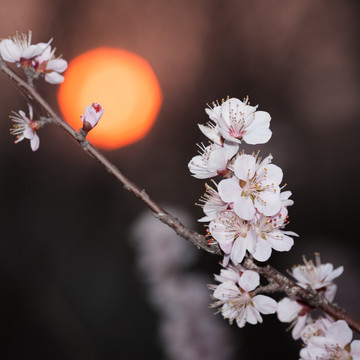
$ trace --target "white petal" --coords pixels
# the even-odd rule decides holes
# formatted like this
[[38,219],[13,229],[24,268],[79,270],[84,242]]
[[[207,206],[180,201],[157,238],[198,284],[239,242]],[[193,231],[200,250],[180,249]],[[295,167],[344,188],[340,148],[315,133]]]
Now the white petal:
[[226,254],[230,254],[233,244],[232,240],[231,242],[227,243],[223,242],[220,242],[219,245],[222,251]]
[[10,39],[5,39],[0,42],[0,53],[2,58],[6,61],[12,63],[20,60],[21,54],[21,52],[18,46]]
[[272,133],[269,127],[271,118],[268,112],[260,111],[256,111],[254,115],[254,119],[252,123],[247,127],[246,132],[243,138],[246,143],[254,145],[257,144],[263,144],[267,142],[271,137]]
[[261,323],[262,321],[262,319],[258,310],[252,306],[250,305],[249,304],[246,308],[246,321],[251,324],[253,325],[259,323],[257,322]]
[[30,59],[39,55],[43,52],[44,49],[40,46],[36,45],[30,45],[29,47],[25,49],[21,55],[21,57],[25,58],[26,59]]
[[272,216],[278,213],[281,209],[281,200],[279,194],[278,187],[275,187],[275,191],[264,191],[260,193],[259,197],[260,199],[255,198],[255,206],[260,213],[266,216]]
[[246,253],[247,243],[247,239],[240,236],[234,242],[231,250],[230,257],[232,261],[234,264],[238,264],[241,263]]
[[256,247],[257,237],[256,233],[253,228],[250,228],[250,229],[247,234],[247,249],[252,255],[255,251]]
[[274,250],[282,252],[285,251],[289,251],[293,245],[294,244],[294,240],[290,237],[284,234],[283,234],[281,230],[274,230],[269,236],[265,236],[269,244]]
[[307,284],[309,284],[309,280],[307,276],[306,275],[307,273],[303,271],[303,266],[298,266],[293,269],[292,270],[292,275],[298,282],[303,284],[306,288]]
[[26,128],[23,133],[24,138],[28,139],[30,140],[34,138],[35,133],[33,129],[29,127],[26,127]]
[[311,358],[307,347],[306,347],[300,350],[300,360],[311,360]]
[[64,81],[64,77],[58,73],[54,71],[45,74],[45,81],[52,84],[59,84],[63,82]]
[[65,71],[67,67],[67,62],[63,59],[52,59],[48,61],[46,68],[46,70],[50,70],[55,71],[60,73]]
[[272,135],[272,133],[270,129],[259,128],[255,128],[250,132],[248,131],[244,134],[243,139],[247,144],[255,145],[258,144],[263,144],[268,142]]
[[40,140],[39,139],[38,135],[35,133],[33,138],[30,141],[30,143],[32,151],[36,151],[39,147]]
[[222,180],[218,185],[218,192],[222,200],[228,203],[234,202],[234,200],[241,196],[241,189],[239,185],[238,180],[235,176],[231,178]]
[[305,327],[307,320],[309,317],[308,313],[307,315],[299,316],[295,325],[292,330],[292,336],[294,340],[298,340],[301,336],[301,334]]
[[210,172],[216,171],[215,172],[226,170],[227,165],[228,161],[227,152],[224,148],[220,147],[211,152],[208,163],[207,167]]
[[224,254],[223,261],[221,263],[222,266],[225,267],[229,264],[230,258],[230,254]]
[[255,295],[257,296],[253,297],[253,301],[255,308],[263,314],[272,314],[276,312],[277,307],[277,303],[275,300],[268,296],[262,295]]
[[351,330],[347,324],[344,320],[339,320],[329,326],[331,327],[326,331],[326,336],[331,339],[336,340],[336,343],[343,347],[346,345],[351,342],[353,335]]
[[220,106],[215,106],[215,107],[210,109],[208,108],[205,109],[205,110],[208,115],[210,119],[217,123],[218,120],[220,116],[221,112],[221,106],[219,105]]
[[246,322],[246,314],[244,310],[241,315],[236,318],[236,322],[239,328],[241,328],[245,326]]
[[228,300],[229,298],[238,296],[240,292],[237,286],[231,281],[227,281],[225,282],[220,284],[216,289],[213,294],[213,295],[216,299],[223,300]]
[[344,269],[343,266],[341,266],[331,272],[331,274],[329,274],[326,278],[326,279],[327,282],[331,281],[342,274]]
[[294,201],[290,199],[289,199],[292,194],[291,191],[285,191],[280,193],[280,197],[282,202],[282,206],[286,206],[284,207],[290,206],[294,204]]
[[233,207],[234,212],[242,219],[245,220],[252,220],[255,214],[255,207],[250,197],[246,196],[240,196],[236,199],[233,199],[234,202]]
[[32,121],[33,117],[33,109],[31,105],[29,104],[28,103],[29,113],[29,117]]
[[257,241],[256,249],[255,253],[252,254],[255,259],[262,262],[267,260],[270,258],[272,250],[270,245],[269,245],[267,241],[261,238],[258,238],[258,243]]
[[220,274],[221,275],[215,275],[215,279],[219,281],[220,282],[228,281],[232,281],[235,283],[237,283],[240,277],[239,272],[237,271],[235,271],[231,268],[224,268],[226,269],[221,269]]
[[259,173],[266,171],[266,178],[268,183],[273,183],[277,185],[279,185],[281,182],[283,178],[283,172],[281,168],[273,164],[266,164],[268,165],[260,166],[257,171]]
[[331,303],[334,299],[336,294],[337,289],[337,285],[335,284],[329,284],[331,285],[326,285],[325,295],[326,299],[330,301]]
[[360,360],[360,340],[353,340],[351,344],[351,351],[350,353],[353,359],[354,360]]
[[[324,359],[331,360],[328,358],[328,354],[324,347],[320,345],[308,345],[308,346],[300,351],[301,359],[312,359],[310,360]],[[313,338],[321,338],[317,336]]]
[[[188,167],[190,171],[194,177],[200,179],[204,179],[212,176],[207,169],[206,163],[204,161],[202,156],[201,155],[197,155],[192,158],[188,164]],[[85,116],[84,118],[83,116],[82,121],[86,120]]]
[[221,145],[221,135],[217,128],[218,127],[212,127],[200,124],[198,124],[198,126],[201,131],[205,136],[218,145]]
[[298,314],[302,309],[302,307],[298,302],[287,297],[285,297],[279,301],[277,307],[277,316],[280,322],[292,322],[298,315]]
[[254,290],[260,283],[260,277],[258,273],[254,271],[250,270],[246,270],[241,276],[238,282],[239,286],[243,289],[248,292]]
[[227,158],[230,159],[237,153],[239,149],[239,145],[238,144],[225,141],[223,145],[223,146],[227,153]]
[[[237,235],[236,231],[232,231],[228,229],[220,219],[217,218],[209,223],[209,230],[214,239],[219,242],[220,246],[227,245],[225,244],[230,244],[234,241],[234,237]],[[228,251],[223,250],[226,252]]]
[[256,160],[254,156],[245,154],[240,156],[236,159],[236,160],[234,164],[234,171],[237,178],[246,181],[249,179],[253,178],[255,171]]

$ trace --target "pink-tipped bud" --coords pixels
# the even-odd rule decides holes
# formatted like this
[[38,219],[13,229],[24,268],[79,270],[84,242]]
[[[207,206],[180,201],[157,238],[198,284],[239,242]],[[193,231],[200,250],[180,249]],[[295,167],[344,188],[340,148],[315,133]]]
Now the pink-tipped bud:
[[84,115],[81,115],[81,119],[83,123],[83,130],[87,132],[88,132],[97,125],[98,121],[99,121],[103,114],[104,110],[100,104],[96,103],[92,103],[92,104],[86,107]]

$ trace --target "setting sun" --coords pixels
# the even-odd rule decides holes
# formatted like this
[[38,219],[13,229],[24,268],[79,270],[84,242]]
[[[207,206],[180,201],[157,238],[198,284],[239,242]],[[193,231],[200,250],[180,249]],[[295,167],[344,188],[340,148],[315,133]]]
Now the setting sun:
[[82,54],[72,60],[65,74],[65,81],[61,84],[58,95],[59,106],[66,121],[75,129],[79,129],[82,125],[80,118],[86,107],[93,102],[100,103],[106,111],[96,127],[89,132],[88,139],[95,145],[105,149],[111,149],[124,146],[143,138],[153,125],[160,108],[162,97],[161,90],[157,79],[152,69],[146,60],[135,54],[125,50],[110,48],[98,48]]

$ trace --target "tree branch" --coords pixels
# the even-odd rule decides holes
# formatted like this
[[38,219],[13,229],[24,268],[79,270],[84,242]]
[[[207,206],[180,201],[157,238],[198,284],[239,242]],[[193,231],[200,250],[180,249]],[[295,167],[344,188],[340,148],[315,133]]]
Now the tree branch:
[[[0,58],[0,71],[8,78],[16,84],[18,88],[24,91],[29,101],[35,101],[46,112],[48,117],[52,118],[54,123],[60,127],[70,136],[91,156],[104,166],[106,170],[116,178],[119,182],[123,184],[124,188],[132,193],[142,201],[151,210],[155,217],[173,229],[180,236],[192,243],[198,248],[215,255],[223,255],[217,243],[208,244],[206,237],[186,227],[176,218],[160,207],[156,202],[152,200],[144,190],[139,188],[125,176],[120,171],[117,167],[113,164],[98,150],[78,132],[76,131],[61,118],[56,113],[35,89],[16,74]],[[268,280],[270,284],[276,284],[279,290],[292,297],[298,297],[310,306],[315,308],[319,308],[337,320],[342,319],[346,321],[352,329],[360,333],[360,322],[353,317],[344,310],[335,305],[330,303],[319,293],[311,289],[304,289],[269,265],[256,263],[251,257],[246,257],[242,264],[246,269],[253,270],[257,272]]]

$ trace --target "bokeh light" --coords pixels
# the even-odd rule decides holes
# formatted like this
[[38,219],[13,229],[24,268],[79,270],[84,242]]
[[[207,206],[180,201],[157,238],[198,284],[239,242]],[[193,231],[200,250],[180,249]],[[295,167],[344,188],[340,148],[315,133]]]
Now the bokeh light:
[[103,117],[95,128],[89,133],[88,138],[93,144],[104,149],[111,149],[121,147],[132,143],[144,137],[153,125],[160,108],[162,97],[160,86],[154,72],[148,62],[134,53],[121,49],[101,47],[91,50],[78,56],[71,61],[65,75],[65,81],[61,84],[58,95],[59,106],[66,121],[76,129],[81,127],[80,115],[84,112],[86,106],[94,102],[100,103],[105,110]]

